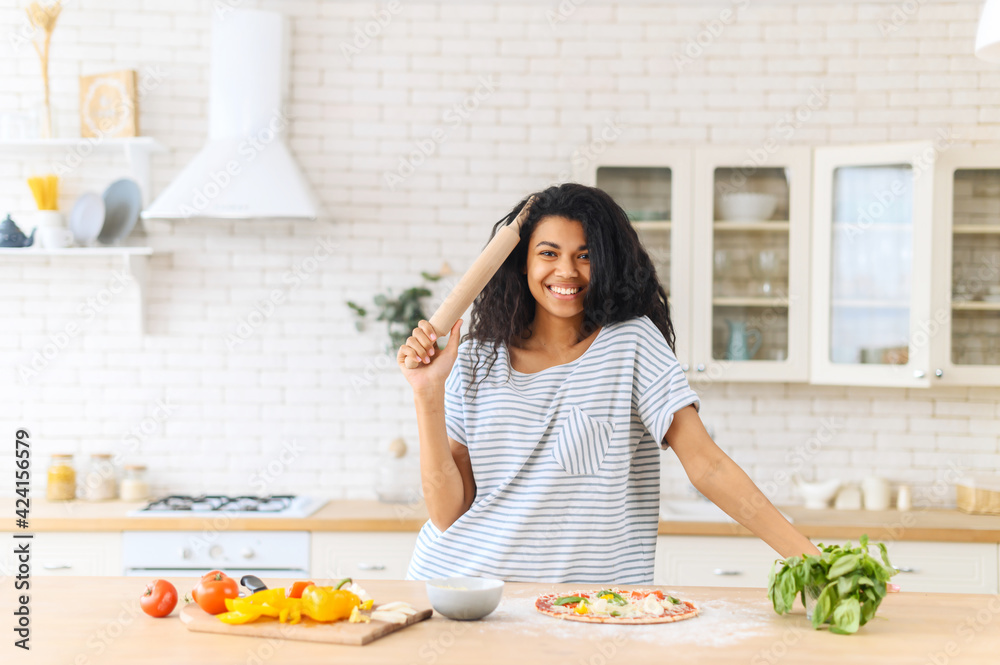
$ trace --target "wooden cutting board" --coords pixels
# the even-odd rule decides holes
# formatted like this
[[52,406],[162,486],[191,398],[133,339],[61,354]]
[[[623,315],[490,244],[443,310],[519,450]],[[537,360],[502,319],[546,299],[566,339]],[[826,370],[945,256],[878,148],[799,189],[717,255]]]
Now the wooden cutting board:
[[320,623],[304,616],[299,624],[282,624],[276,618],[264,617],[250,623],[238,625],[227,625],[214,616],[207,613],[194,603],[189,603],[180,610],[180,619],[190,631],[242,636],[263,637],[351,645],[364,645],[391,633],[428,618],[433,614],[431,609],[418,609],[417,613],[409,617],[406,624],[397,624],[374,620],[369,623],[348,623],[346,620],[332,623]]

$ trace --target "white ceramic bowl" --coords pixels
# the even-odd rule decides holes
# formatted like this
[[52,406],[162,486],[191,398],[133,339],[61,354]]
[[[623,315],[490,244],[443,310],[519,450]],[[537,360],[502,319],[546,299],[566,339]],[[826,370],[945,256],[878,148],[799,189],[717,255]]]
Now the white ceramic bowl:
[[493,612],[499,604],[503,592],[504,582],[497,579],[473,577],[451,577],[433,579],[426,582],[427,595],[434,610],[451,619],[460,620],[474,620],[483,618]]
[[778,202],[778,197],[772,194],[745,192],[735,192],[721,195],[719,199],[719,211],[721,219],[729,221],[760,221],[769,220],[774,213]]

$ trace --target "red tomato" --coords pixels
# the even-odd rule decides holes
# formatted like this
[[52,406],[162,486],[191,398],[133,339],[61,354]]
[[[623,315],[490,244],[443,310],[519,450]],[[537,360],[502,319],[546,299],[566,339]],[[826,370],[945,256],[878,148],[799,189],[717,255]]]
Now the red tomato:
[[220,571],[212,571],[204,576],[191,593],[193,599],[206,612],[214,615],[226,612],[225,598],[237,598],[239,594],[237,582]]
[[304,590],[308,587],[314,585],[314,582],[310,581],[296,581],[286,590],[286,597],[291,598],[301,598]]
[[156,579],[149,583],[140,599],[140,605],[143,611],[150,616],[159,618],[168,616],[176,606],[178,598],[177,591],[173,584],[166,580]]

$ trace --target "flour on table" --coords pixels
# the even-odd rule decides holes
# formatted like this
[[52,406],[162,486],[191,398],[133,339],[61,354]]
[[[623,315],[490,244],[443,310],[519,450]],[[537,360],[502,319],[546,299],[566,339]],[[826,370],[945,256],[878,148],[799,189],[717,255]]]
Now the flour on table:
[[521,598],[504,596],[497,610],[481,621],[480,632],[493,634],[498,630],[509,630],[520,635],[566,639],[592,640],[620,634],[627,639],[665,645],[694,644],[706,646],[721,646],[736,643],[751,637],[763,634],[773,622],[773,615],[764,608],[722,600],[697,601],[689,598],[699,609],[699,615],[693,618],[672,623],[639,625],[592,624],[559,619],[539,613],[534,607],[535,597]]

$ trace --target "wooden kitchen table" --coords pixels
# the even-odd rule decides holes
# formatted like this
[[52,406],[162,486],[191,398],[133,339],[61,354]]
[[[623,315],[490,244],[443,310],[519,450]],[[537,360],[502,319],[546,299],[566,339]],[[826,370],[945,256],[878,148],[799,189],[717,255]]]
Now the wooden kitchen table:
[[[368,665],[446,664],[479,665],[486,663],[526,665],[530,663],[588,665],[658,663],[837,664],[901,664],[940,665],[997,663],[1000,658],[1000,596],[908,593],[889,594],[876,618],[852,637],[811,630],[800,606],[793,615],[776,616],[762,589],[689,587],[661,588],[696,603],[703,610],[700,617],[674,624],[643,626],[614,626],[573,623],[536,614],[532,601],[539,592],[592,587],[587,585],[507,584],[499,609],[482,621],[454,622],[438,615],[362,647],[355,647],[188,632],[174,612],[169,618],[154,619],[142,613],[137,602],[147,580],[143,578],[49,577],[32,578],[31,602],[32,632],[30,653],[13,647],[12,616],[14,592],[9,576],[1,587],[0,612],[6,623],[2,662],[71,665],[142,663],[198,664],[361,663]],[[419,606],[428,604],[423,582],[359,580],[377,601],[404,600]],[[195,578],[171,578],[181,594],[195,584]],[[282,586],[284,581],[263,577],[270,586]]]

